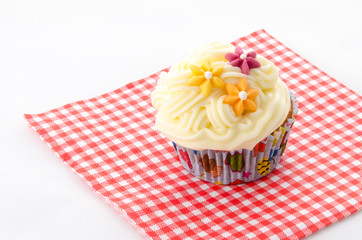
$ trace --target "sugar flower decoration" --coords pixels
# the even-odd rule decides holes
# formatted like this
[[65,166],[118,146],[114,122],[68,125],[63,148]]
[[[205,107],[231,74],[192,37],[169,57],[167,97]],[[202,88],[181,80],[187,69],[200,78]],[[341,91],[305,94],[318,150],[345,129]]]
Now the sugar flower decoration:
[[192,73],[192,77],[188,80],[187,84],[191,86],[200,86],[201,91],[204,96],[209,96],[213,87],[217,87],[221,88],[225,86],[225,85],[224,81],[220,78],[220,74],[223,72],[224,68],[225,67],[221,66],[214,68],[211,67],[211,64],[208,60],[208,62],[201,66],[193,65],[195,64],[190,64],[189,67],[191,69]]
[[242,73],[247,74],[249,74],[249,70],[255,68],[257,68],[261,66],[259,62],[255,59],[256,55],[255,51],[248,52],[247,54],[243,52],[243,50],[238,46],[236,46],[235,51],[234,53],[226,53],[225,57],[230,63],[233,66],[240,68]]
[[259,93],[260,92],[256,89],[250,88],[247,87],[247,82],[245,78],[241,78],[239,82],[235,85],[231,84],[226,84],[226,89],[228,93],[228,95],[224,98],[223,102],[232,106],[236,116],[238,116],[242,115],[245,111],[254,112],[258,109],[255,103],[255,98]]

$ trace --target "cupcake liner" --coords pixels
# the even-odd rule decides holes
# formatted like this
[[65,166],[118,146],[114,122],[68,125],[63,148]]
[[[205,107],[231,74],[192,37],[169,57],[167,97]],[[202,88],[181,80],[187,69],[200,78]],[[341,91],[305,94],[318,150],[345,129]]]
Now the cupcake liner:
[[173,145],[178,155],[183,166],[188,172],[205,181],[221,185],[238,184],[254,181],[267,175],[273,171],[278,164],[286,148],[288,138],[297,113],[297,106],[294,95],[290,92],[292,104],[292,116],[280,127],[272,133],[265,139],[258,143],[252,150],[242,149],[234,151],[202,150],[198,151],[184,147],[173,142]]

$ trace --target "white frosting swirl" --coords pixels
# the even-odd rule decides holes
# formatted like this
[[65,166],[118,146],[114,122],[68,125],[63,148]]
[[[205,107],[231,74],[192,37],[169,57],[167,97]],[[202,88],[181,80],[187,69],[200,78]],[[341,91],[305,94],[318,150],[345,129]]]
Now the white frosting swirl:
[[[158,111],[156,119],[156,128],[173,141],[182,146],[196,150],[209,149],[230,151],[244,148],[251,149],[260,141],[281,125],[287,116],[290,106],[290,96],[287,86],[278,78],[278,70],[273,63],[258,54],[256,58],[260,63],[262,67],[251,69],[248,75],[242,74],[239,68],[229,65],[224,56],[229,52],[234,52],[235,47],[230,44],[213,43],[203,45],[188,58],[173,66],[168,73],[162,73],[156,89],[152,94],[152,104]],[[246,78],[250,87],[260,90],[256,99],[257,111],[237,117],[230,105],[222,103],[227,93],[226,88],[212,88],[211,94],[206,97],[201,93],[199,86],[187,86],[187,80],[191,77],[192,73],[188,66],[190,64],[201,64],[206,60],[210,60],[212,68],[223,65],[225,69],[220,76],[225,83],[237,84],[241,77]]]

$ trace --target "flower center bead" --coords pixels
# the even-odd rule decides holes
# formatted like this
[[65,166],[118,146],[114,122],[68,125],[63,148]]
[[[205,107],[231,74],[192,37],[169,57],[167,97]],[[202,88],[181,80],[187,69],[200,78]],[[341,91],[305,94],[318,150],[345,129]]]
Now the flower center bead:
[[241,91],[240,93],[239,91],[239,97],[242,101],[243,100],[247,99],[247,93],[245,91]]
[[243,60],[247,58],[247,54],[244,53],[240,55],[240,59],[244,59]]
[[210,79],[212,78],[212,73],[210,71],[206,71],[204,74],[205,78],[209,80]]

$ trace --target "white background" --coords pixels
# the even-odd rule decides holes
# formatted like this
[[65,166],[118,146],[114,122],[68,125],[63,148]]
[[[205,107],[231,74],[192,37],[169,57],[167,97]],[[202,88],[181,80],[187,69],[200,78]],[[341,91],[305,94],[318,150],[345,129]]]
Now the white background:
[[[138,80],[174,63],[202,43],[216,40],[228,42],[262,28],[320,68],[361,95],[362,91],[362,9],[360,1],[303,1],[296,3],[289,1],[145,1],[77,1],[73,0],[53,1],[0,0],[0,195],[0,239],[110,239],[144,239],[141,235],[137,232],[99,198],[95,193],[64,165],[27,125],[23,118],[22,113],[39,113],[73,101],[93,97],[118,88],[128,82]],[[347,239],[358,239],[362,234],[362,213],[358,212],[349,217],[318,232],[307,238],[311,240],[324,239],[334,240]]]

